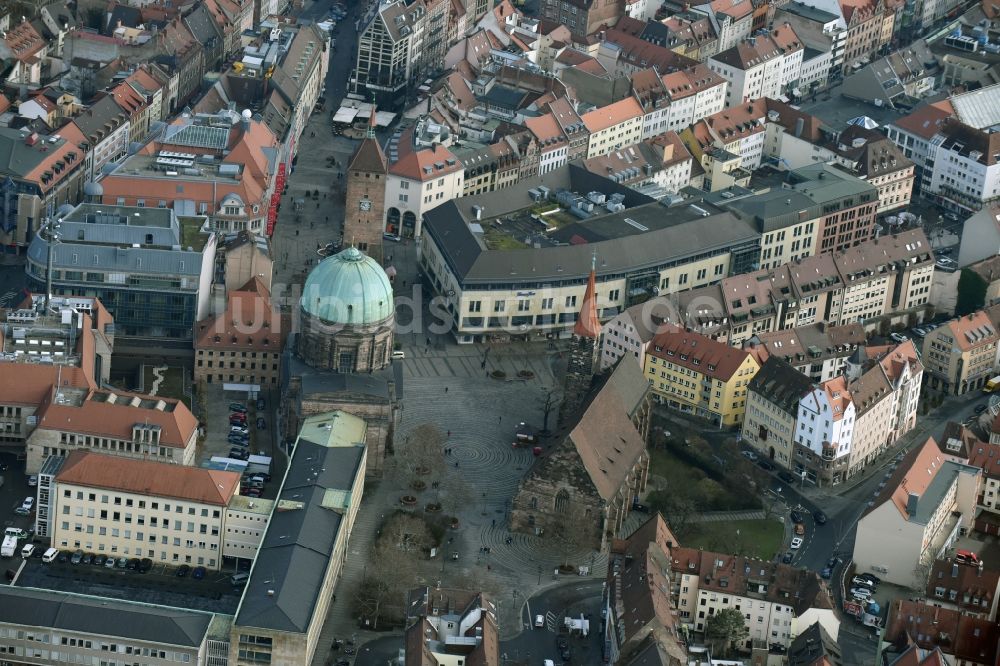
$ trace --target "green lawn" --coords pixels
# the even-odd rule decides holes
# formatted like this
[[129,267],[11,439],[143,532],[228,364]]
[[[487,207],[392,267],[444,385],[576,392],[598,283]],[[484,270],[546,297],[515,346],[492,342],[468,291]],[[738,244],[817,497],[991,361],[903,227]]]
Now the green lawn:
[[784,531],[783,524],[774,519],[692,523],[690,533],[682,540],[682,546],[751,556],[770,561],[781,548]]

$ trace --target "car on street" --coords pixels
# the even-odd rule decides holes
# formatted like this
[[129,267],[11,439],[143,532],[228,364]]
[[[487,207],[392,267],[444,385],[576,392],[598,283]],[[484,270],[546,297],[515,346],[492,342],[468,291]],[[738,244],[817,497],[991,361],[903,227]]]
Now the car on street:
[[820,510],[813,511],[813,516],[814,522],[818,525],[824,525],[827,521],[827,517],[824,512]]
[[69,562],[71,555],[68,551],[60,551],[57,556],[57,562],[63,564]]
[[31,544],[27,544],[22,548],[21,555],[23,559],[28,559],[32,557],[36,549],[35,545]]
[[981,405],[977,405],[974,409],[974,414],[980,414],[987,410],[987,405],[983,404],[979,404]]
[[91,565],[94,560],[94,555],[90,553],[85,553],[82,559],[81,564],[86,565]]
[[912,329],[913,336],[917,337],[922,338],[926,336],[926,330],[920,327]]
[[832,577],[832,569],[829,567],[824,567],[820,572],[821,578],[828,580]]
[[802,515],[797,511],[793,510],[790,514],[790,517],[793,523],[802,523]]
[[791,484],[797,480],[796,477],[789,472],[784,470],[783,470],[778,473],[779,480],[780,479],[786,483]]
[[791,540],[790,547],[793,550],[799,549],[803,543],[803,539],[800,537],[795,537]]
[[876,584],[866,578],[860,576],[856,576],[852,578],[851,583],[856,587],[860,587],[875,588]]
[[893,332],[895,333],[891,333],[889,337],[895,342],[900,344],[905,342],[909,340],[909,338],[902,334]]
[[117,559],[116,564],[116,568],[121,569],[126,569],[129,563],[129,559],[123,556]]
[[27,484],[30,487],[36,487],[38,482],[38,478],[37,475],[29,475],[28,479]]
[[545,615],[539,614],[535,616],[534,628],[545,628]]
[[243,413],[247,412],[247,407],[240,403],[230,403],[229,406],[230,411],[235,412],[239,412]]
[[75,565],[81,564],[84,554],[82,550],[76,550],[71,557],[71,563]]
[[198,566],[193,569],[191,573],[193,579],[197,580],[201,580],[205,577],[206,571],[205,567],[201,566]]
[[230,421],[230,425],[245,425],[246,421],[246,414],[238,413],[230,416],[229,423]]
[[757,466],[766,471],[773,471],[774,467],[771,463],[764,459],[759,459],[756,463]]
[[114,569],[116,561],[114,557],[108,557],[104,562],[103,566],[108,569]]
[[250,432],[247,427],[239,425],[232,425],[229,432],[237,434],[246,435]]
[[236,447],[230,449],[228,457],[238,460],[248,460],[250,455],[248,450],[243,448],[234,448]]
[[177,570],[176,575],[178,577],[186,577],[190,571],[191,567],[185,564],[180,566]]
[[856,576],[869,580],[877,586],[881,583],[881,579],[873,574],[867,573],[861,573]]
[[22,501],[21,508],[26,510],[30,512],[32,510],[34,503],[34,496],[28,496]]
[[786,564],[790,564],[792,561],[794,556],[792,552],[788,551],[783,554],[782,558],[782,562]]
[[755,462],[758,458],[757,454],[750,450],[744,450],[740,453],[751,462]]
[[855,599],[862,600],[870,599],[872,596],[872,591],[867,588],[860,587],[858,588],[852,588],[850,591],[851,596]]
[[239,446],[247,446],[249,443],[249,437],[241,435],[232,434],[228,436],[227,441],[232,444],[235,444]]
[[826,566],[832,569],[839,565],[842,561],[840,557],[834,556],[827,561]]
[[105,555],[101,554],[97,554],[94,558],[93,563],[95,566],[99,566],[104,567],[107,559]]

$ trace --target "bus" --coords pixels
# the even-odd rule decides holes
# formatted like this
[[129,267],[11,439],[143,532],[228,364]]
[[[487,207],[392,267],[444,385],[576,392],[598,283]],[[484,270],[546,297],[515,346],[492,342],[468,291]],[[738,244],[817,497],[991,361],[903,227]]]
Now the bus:
[[1000,386],[1000,374],[990,379],[984,386],[982,390],[985,393],[992,393],[996,391]]

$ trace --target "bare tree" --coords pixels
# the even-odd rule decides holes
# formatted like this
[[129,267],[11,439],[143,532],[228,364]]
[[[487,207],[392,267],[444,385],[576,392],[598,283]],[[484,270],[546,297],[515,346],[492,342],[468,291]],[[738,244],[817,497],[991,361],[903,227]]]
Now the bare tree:
[[682,495],[670,494],[659,508],[671,529],[676,535],[681,536],[688,534],[692,526],[692,520],[697,511],[696,503],[689,497]]
[[392,463],[387,466],[389,473],[397,477],[405,483],[411,482],[422,476],[440,477],[444,469],[444,445],[446,437],[437,426],[427,423],[418,426],[402,439],[401,445],[396,448]]
[[446,476],[439,486],[438,501],[443,507],[447,513],[453,516],[457,515],[461,509],[469,505],[473,500],[473,494],[471,488],[464,478],[455,473]]
[[565,568],[571,565],[571,559],[586,550],[593,549],[597,528],[595,524],[595,517],[580,505],[574,502],[569,502],[557,518],[556,522],[549,527],[550,534],[559,549],[562,564]]
[[372,550],[366,566],[363,580],[355,596],[355,611],[373,630],[378,628],[378,623],[386,612],[387,607],[392,608],[394,601],[401,604],[405,592],[416,584],[417,564],[433,544],[433,538],[423,520],[410,514],[402,512],[390,517]]

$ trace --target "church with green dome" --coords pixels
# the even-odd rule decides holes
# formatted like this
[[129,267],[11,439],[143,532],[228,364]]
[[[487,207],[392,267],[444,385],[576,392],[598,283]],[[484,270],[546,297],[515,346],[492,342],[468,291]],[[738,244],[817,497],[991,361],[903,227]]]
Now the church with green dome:
[[318,263],[309,275],[304,286],[300,304],[302,327],[298,338],[297,351],[302,360],[311,367],[342,373],[370,373],[387,367],[391,361],[395,321],[392,285],[384,269],[372,258],[352,246]]

